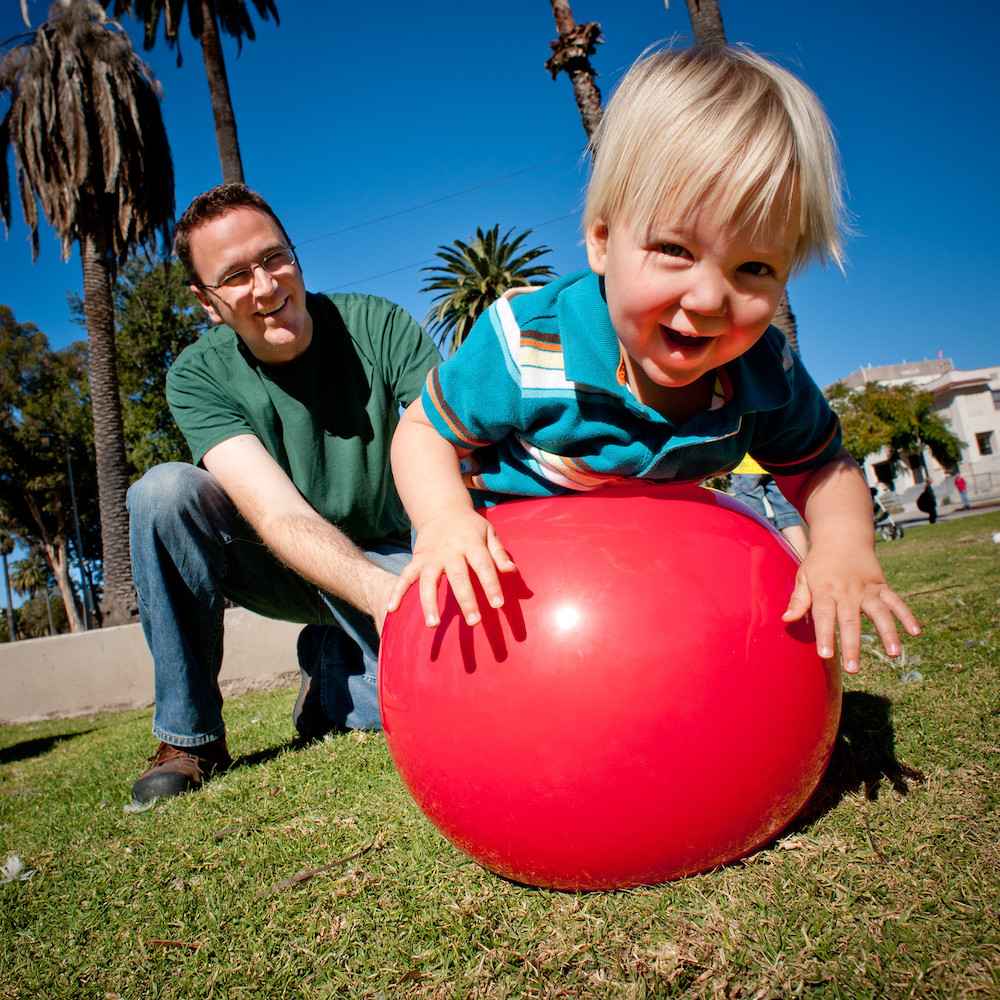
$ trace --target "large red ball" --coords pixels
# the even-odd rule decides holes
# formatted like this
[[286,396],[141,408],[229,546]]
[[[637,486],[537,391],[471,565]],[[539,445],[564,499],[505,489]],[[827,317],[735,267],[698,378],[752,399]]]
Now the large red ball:
[[398,771],[421,809],[451,842],[483,866],[518,883],[569,890],[606,889],[667,881],[734,860],[763,845],[790,822],[816,787],[828,763],[839,723],[841,688],[839,663],[818,658],[811,623],[782,623],[799,561],[767,522],[727,495],[696,487],[614,487],[588,494],[504,503],[486,512],[519,569],[503,579],[506,605],[495,612],[482,599],[483,624],[467,627],[444,581],[442,625],[432,630],[424,624],[415,585],[385,624],[380,660],[380,701],[387,742]]

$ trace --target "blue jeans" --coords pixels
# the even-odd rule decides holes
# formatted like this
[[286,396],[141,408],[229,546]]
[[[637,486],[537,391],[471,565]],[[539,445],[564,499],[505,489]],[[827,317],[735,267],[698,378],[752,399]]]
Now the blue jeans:
[[[151,468],[128,492],[132,568],[143,628],[154,662],[155,696],[153,735],[176,746],[198,746],[225,735],[218,678],[223,657],[223,615],[226,599],[264,616],[287,621],[332,625],[321,648],[321,705],[333,723],[351,728],[381,728],[377,697],[378,638],[372,619],[353,606],[318,589],[276,558],[237,511],[217,481],[206,471],[185,463],[168,463]],[[361,546],[373,563],[398,574],[410,559],[409,545],[395,540],[378,540]]]
[[[744,474],[734,474],[731,478],[733,495],[771,522],[778,529],[802,524],[801,518],[795,508],[783,495],[770,475]],[[764,502],[765,497],[773,513],[769,516]]]

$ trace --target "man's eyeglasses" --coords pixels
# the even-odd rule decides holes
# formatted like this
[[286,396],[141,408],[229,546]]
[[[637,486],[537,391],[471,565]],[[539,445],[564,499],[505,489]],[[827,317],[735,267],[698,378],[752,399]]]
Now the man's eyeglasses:
[[252,285],[255,269],[260,267],[269,274],[274,275],[295,264],[294,246],[277,250],[267,255],[257,264],[231,272],[222,277],[218,284],[199,284],[203,288],[217,290],[221,288],[228,289],[247,289]]

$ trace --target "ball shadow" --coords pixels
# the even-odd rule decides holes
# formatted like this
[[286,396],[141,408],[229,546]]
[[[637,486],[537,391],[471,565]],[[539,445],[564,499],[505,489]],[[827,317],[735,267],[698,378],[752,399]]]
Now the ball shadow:
[[840,725],[829,765],[818,787],[783,834],[804,829],[835,808],[846,795],[862,793],[868,801],[876,801],[885,781],[899,795],[908,795],[911,783],[920,784],[925,780],[923,772],[900,761],[896,757],[891,713],[892,703],[888,698],[866,692],[844,692]]

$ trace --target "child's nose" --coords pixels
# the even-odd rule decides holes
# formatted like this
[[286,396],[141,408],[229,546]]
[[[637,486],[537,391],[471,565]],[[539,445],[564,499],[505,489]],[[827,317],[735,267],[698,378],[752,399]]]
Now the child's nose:
[[687,311],[710,316],[725,314],[727,299],[727,288],[725,279],[721,272],[713,269],[699,269],[698,273],[692,273],[692,282],[680,300],[680,307]]

